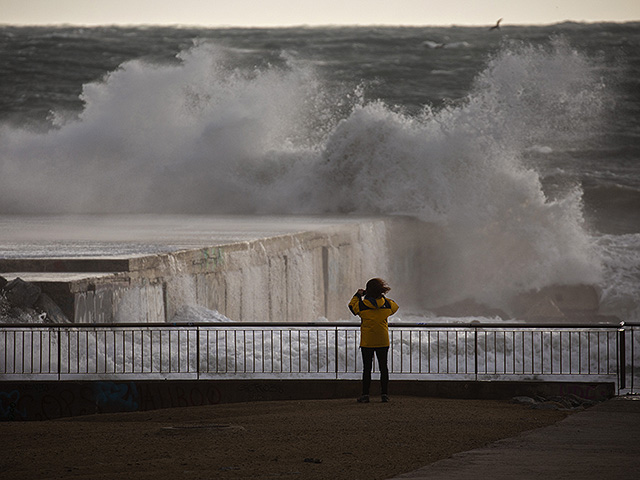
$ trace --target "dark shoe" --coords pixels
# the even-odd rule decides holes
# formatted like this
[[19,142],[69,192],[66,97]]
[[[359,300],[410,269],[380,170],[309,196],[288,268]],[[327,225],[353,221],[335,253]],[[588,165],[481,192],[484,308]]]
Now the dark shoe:
[[386,394],[382,394],[381,399],[382,402],[385,403],[389,402],[389,396]]
[[368,403],[370,402],[369,395],[363,395],[359,397],[358,396],[357,401],[359,403]]

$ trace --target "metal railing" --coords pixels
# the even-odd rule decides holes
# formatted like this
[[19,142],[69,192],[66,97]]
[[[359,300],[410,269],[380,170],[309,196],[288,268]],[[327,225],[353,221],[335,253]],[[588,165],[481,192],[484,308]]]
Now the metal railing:
[[[362,361],[359,352],[359,325],[354,323],[280,324],[249,323],[207,323],[203,324],[178,324],[0,325],[0,380],[139,379],[217,379],[234,378],[357,379],[361,376]],[[615,381],[618,389],[634,389],[638,380],[635,364],[639,362],[640,325],[599,326],[499,324],[487,325],[401,324],[390,325],[389,365],[391,377],[424,380],[477,380]]]

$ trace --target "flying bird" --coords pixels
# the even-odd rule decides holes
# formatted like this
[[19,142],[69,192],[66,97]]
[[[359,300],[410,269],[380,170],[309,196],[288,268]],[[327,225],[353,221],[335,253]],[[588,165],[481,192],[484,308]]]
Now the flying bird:
[[491,27],[489,30],[496,30],[500,29],[500,23],[502,20],[502,18],[500,18],[496,23],[496,25]]

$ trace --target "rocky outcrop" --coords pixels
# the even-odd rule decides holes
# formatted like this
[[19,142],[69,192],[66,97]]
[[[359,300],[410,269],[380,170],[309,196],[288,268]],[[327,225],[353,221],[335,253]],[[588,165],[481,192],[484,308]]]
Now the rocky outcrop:
[[44,294],[38,286],[18,278],[8,281],[4,277],[0,277],[0,322],[7,323],[70,323],[69,319],[67,318],[59,307],[48,295]]
[[3,289],[5,297],[10,304],[15,307],[26,308],[33,308],[34,305],[41,293],[41,289],[37,286],[30,283],[26,282],[19,278],[14,279],[14,280],[7,282]]
[[58,305],[45,293],[41,293],[34,305],[35,309],[42,312],[46,314],[45,322],[52,323],[71,323]]

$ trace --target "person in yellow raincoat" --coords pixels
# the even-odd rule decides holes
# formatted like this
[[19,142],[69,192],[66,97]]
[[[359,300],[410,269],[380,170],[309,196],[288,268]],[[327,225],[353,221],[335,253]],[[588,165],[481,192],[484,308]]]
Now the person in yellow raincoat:
[[385,281],[379,278],[373,278],[367,282],[366,289],[359,289],[354,295],[349,304],[350,311],[361,318],[361,335],[360,346],[364,365],[362,381],[362,395],[356,400],[361,403],[368,403],[374,353],[377,358],[380,371],[381,391],[382,402],[389,402],[388,389],[389,376],[387,360],[389,347],[388,317],[394,314],[399,308],[395,301],[384,297],[390,288]]

